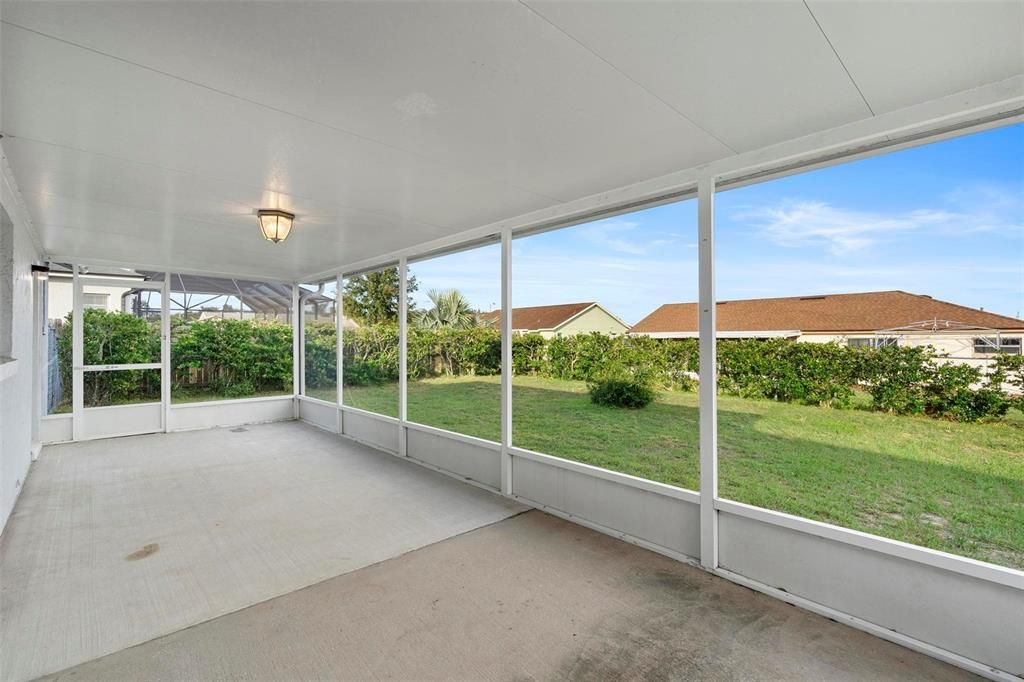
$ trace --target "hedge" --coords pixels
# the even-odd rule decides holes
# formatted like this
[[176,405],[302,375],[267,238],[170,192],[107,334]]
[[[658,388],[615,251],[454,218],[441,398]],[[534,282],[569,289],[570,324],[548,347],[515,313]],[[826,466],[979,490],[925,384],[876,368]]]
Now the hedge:
[[[84,309],[83,314],[83,359],[85,365],[152,363],[160,361],[160,344],[159,327],[141,318],[94,309]],[[160,400],[159,370],[85,372],[84,377],[84,403],[88,406],[118,404],[142,400]],[[58,365],[63,386],[72,386],[72,335],[73,337],[70,312],[60,330],[57,340]]]
[[[173,388],[206,388],[226,397],[240,397],[266,391],[290,391],[292,386],[292,332],[290,326],[273,321],[209,320],[187,321],[175,318],[171,331]],[[84,364],[122,364],[160,362],[160,323],[120,313],[94,309],[83,310]],[[86,372],[85,403],[89,405],[106,405],[159,399],[159,370],[129,370],[108,372]],[[61,326],[57,342],[58,361],[64,385],[71,386],[73,326],[70,313]]]
[[[823,406],[850,407],[858,390],[870,396],[870,409],[897,414],[925,414],[962,421],[998,419],[1012,407],[1024,410],[1024,399],[1003,392],[1004,382],[1024,390],[1024,357],[999,355],[987,377],[979,368],[945,362],[929,347],[852,348],[834,343],[798,343],[783,339],[729,339],[718,342],[719,391],[739,396]],[[516,335],[513,339],[513,371],[519,375],[529,374],[592,383],[606,377],[610,370],[671,389],[694,390],[699,362],[697,339],[658,339],[595,333],[546,339],[538,334]],[[500,373],[500,334],[496,329],[433,330],[409,329],[409,378],[416,379],[442,375],[484,375]],[[397,325],[376,325],[345,333],[345,384],[356,385],[398,380],[398,332]]]
[[171,356],[175,387],[203,385],[226,397],[241,397],[269,391],[292,391],[292,330],[290,326],[276,321],[212,319],[178,323],[172,331]]
[[[998,355],[988,376],[976,367],[943,362],[930,347],[851,348],[834,343],[798,343],[782,339],[729,339],[718,342],[719,390],[739,396],[823,406],[848,407],[859,390],[870,397],[870,409],[897,414],[926,414],[964,422],[1000,418],[1013,406],[1024,411],[1024,397],[1003,391],[1004,382],[1024,392],[1024,355]],[[291,327],[275,321],[203,320],[175,320],[172,329],[172,361],[176,387],[201,384],[230,397],[270,390],[290,390],[292,378]],[[698,351],[696,340],[604,335],[595,333],[546,339],[537,334],[515,335],[512,348],[514,372],[592,383],[613,373],[667,388],[692,391],[696,386]],[[409,328],[408,363],[410,379],[460,375],[494,375],[500,373],[501,343],[499,331],[489,327],[433,330]],[[157,324],[118,313],[85,310],[86,364],[149,362],[160,355]],[[398,325],[378,324],[344,332],[344,384],[366,385],[399,379]],[[306,386],[316,389],[335,385],[336,335],[332,322],[310,322],[305,329]],[[94,403],[111,404],[159,392],[148,374],[121,372],[99,372],[88,387]],[[61,369],[70,383],[71,325],[68,319],[57,342]]]

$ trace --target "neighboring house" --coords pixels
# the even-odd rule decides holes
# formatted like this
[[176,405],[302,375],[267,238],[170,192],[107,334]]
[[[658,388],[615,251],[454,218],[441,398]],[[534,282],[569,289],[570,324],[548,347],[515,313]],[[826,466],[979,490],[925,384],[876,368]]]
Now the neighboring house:
[[[111,312],[118,312],[124,309],[124,298],[132,289],[132,279],[127,279],[124,287],[101,286],[91,283],[89,275],[81,276],[83,296],[83,309],[99,309]],[[72,310],[73,279],[71,273],[51,272],[48,278],[47,297],[48,319],[55,321],[64,319]]]
[[[538,333],[547,338],[597,332],[610,335],[621,335],[629,331],[629,326],[598,303],[594,302],[583,302],[555,305],[512,308],[512,333]],[[483,320],[497,327],[500,326],[501,310],[496,310],[481,315]]]
[[[787,338],[805,342],[837,342],[854,347],[863,346],[898,345],[933,346],[938,352],[971,364],[981,364],[999,352],[1020,354],[1024,337],[1024,320],[988,312],[901,291],[885,291],[796,297],[721,301],[716,306],[718,338]],[[662,338],[697,337],[698,308],[696,303],[664,304],[631,328],[630,333]]]

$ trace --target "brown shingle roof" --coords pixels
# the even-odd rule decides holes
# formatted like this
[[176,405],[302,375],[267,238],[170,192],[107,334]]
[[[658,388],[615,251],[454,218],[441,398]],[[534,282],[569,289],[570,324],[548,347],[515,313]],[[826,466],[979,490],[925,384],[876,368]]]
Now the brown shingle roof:
[[[595,304],[595,302],[582,302],[565,304],[516,308],[512,308],[512,330],[552,330],[563,324],[571,318]],[[481,316],[484,320],[496,325],[500,324],[500,309],[485,313]]]
[[[953,321],[974,326],[998,329],[1024,329],[1024,320],[1013,318],[901,291],[883,291],[815,296],[719,301],[716,312],[718,331],[766,331],[799,330],[806,332],[844,332],[885,330],[933,319]],[[636,333],[696,332],[698,328],[697,303],[664,304],[635,325],[630,331]]]

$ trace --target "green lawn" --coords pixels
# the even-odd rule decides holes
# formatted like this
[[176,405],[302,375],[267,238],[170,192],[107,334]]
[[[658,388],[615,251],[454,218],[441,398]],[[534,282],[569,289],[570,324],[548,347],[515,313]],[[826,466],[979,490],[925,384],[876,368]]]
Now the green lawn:
[[228,400],[233,400],[292,395],[292,390],[266,390],[244,395],[233,396],[207,389],[194,389],[179,388],[172,389],[171,404]]
[[[837,410],[721,396],[719,400],[720,496],[1008,566],[1024,568],[1024,421],[1018,416],[996,424],[962,424],[921,417],[899,417],[859,410]],[[633,411],[591,405],[583,383],[517,376],[514,387],[513,443],[522,447],[687,488],[699,488],[697,398],[695,393],[666,392],[645,409]],[[413,382],[409,386],[410,420],[492,440],[500,439],[499,381],[497,377],[464,377]],[[345,388],[345,404],[397,416],[397,385]]]
[[[282,390],[274,390],[260,391],[246,395],[232,396],[209,389],[194,388],[196,389],[172,388],[171,404],[176,404],[265,397],[280,396],[290,396],[293,392]],[[91,405],[86,402],[85,407],[158,403],[161,399],[159,395],[154,396],[136,397],[116,401],[109,401],[99,405]],[[53,408],[49,414],[69,414],[73,411],[70,396]],[[334,400],[332,388],[330,400]]]

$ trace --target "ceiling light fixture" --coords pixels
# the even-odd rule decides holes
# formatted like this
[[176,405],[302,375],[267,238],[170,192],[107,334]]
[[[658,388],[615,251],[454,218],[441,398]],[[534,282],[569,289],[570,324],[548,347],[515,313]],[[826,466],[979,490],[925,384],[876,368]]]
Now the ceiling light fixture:
[[275,243],[279,243],[285,240],[289,236],[295,215],[286,211],[275,209],[261,209],[257,211],[261,231],[264,238]]

